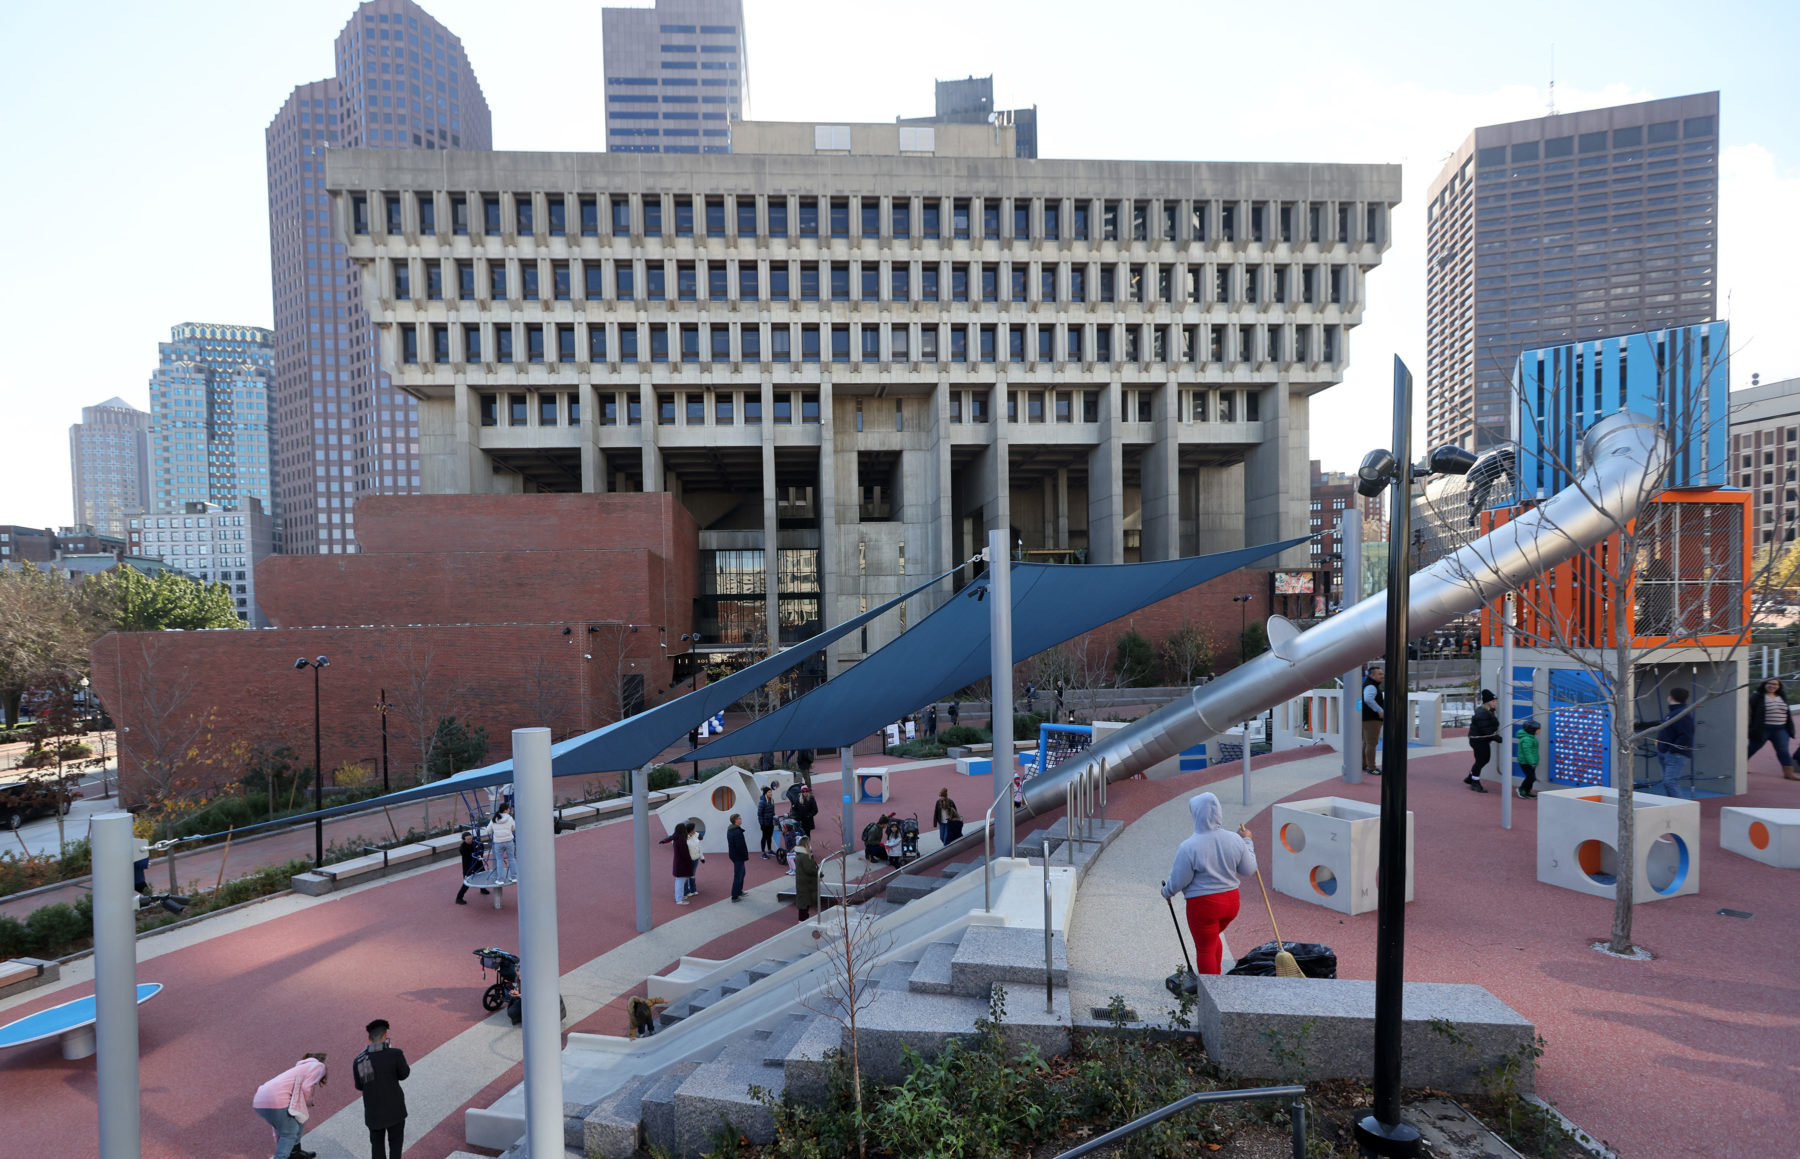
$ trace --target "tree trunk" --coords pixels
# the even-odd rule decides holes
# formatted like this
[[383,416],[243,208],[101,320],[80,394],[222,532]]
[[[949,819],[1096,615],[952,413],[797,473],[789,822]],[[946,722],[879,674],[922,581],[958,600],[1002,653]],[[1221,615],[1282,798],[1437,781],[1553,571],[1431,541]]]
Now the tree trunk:
[[[1635,872],[1635,821],[1633,751],[1631,740],[1636,732],[1633,640],[1629,632],[1631,610],[1624,596],[1624,584],[1614,582],[1612,596],[1614,650],[1613,708],[1614,782],[1617,789],[1618,827],[1616,851],[1617,874],[1614,913],[1608,949],[1617,954],[1631,954]],[[1615,562],[1615,580],[1623,580],[1635,554],[1630,536],[1621,536],[1619,557]]]

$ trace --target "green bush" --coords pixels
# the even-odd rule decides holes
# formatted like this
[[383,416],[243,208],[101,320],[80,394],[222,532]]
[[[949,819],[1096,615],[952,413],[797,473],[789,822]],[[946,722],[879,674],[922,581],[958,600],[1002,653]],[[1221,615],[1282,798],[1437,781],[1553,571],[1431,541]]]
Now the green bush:
[[965,746],[986,743],[991,739],[989,731],[972,726],[959,724],[940,730],[936,739],[943,746]]
[[1116,644],[1115,671],[1127,687],[1146,687],[1152,685],[1156,677],[1157,661],[1155,650],[1149,640],[1133,628],[1120,636]]
[[915,759],[925,759],[943,757],[945,753],[945,747],[941,740],[921,737],[887,749],[886,754]]
[[26,919],[26,928],[34,947],[45,956],[56,956],[56,952],[91,935],[91,906],[89,918],[85,920],[75,907],[65,903],[54,903],[33,911]]
[[0,960],[25,956],[33,956],[33,945],[30,933],[25,925],[9,915],[0,915]]
[[665,764],[656,766],[650,771],[648,779],[648,790],[653,791],[665,790],[675,787],[682,779],[682,773],[674,766]]

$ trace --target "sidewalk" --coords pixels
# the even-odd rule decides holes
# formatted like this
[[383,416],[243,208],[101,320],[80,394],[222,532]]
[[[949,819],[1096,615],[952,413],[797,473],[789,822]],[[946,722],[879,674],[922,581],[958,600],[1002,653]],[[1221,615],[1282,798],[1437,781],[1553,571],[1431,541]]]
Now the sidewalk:
[[[1536,882],[1536,805],[1514,799],[1513,829],[1501,830],[1498,792],[1472,794],[1461,784],[1468,750],[1454,743],[1435,750],[1411,750],[1408,802],[1416,823],[1415,899],[1406,909],[1406,980],[1481,984],[1534,1023],[1547,1042],[1537,1090],[1582,1127],[1632,1159],[1758,1159],[1794,1153],[1791,1134],[1800,1106],[1793,1078],[1800,1070],[1800,1009],[1791,975],[1792,941],[1800,904],[1787,873],[1726,852],[1717,845],[1720,806],[1800,806],[1766,753],[1753,760],[1749,794],[1701,802],[1700,893],[1637,905],[1633,938],[1657,955],[1647,964],[1610,959],[1587,947],[1609,933],[1613,902]],[[1227,827],[1249,819],[1265,881],[1274,852],[1266,806],[1286,795],[1379,801],[1380,778],[1355,786],[1340,781],[1336,754],[1271,768],[1255,762],[1251,808],[1242,808],[1236,776],[1217,768],[1153,783],[1160,798],[1101,855],[1079,892],[1069,949],[1073,996],[1078,1012],[1120,993],[1146,1019],[1161,1020],[1173,1005],[1161,982],[1182,960],[1158,885],[1168,874],[1175,846],[1192,831],[1186,799],[1204,787],[1220,796]],[[1332,945],[1342,978],[1373,978],[1376,913],[1349,917],[1270,890],[1284,938]],[[1229,943],[1243,949],[1274,938],[1253,879],[1242,886],[1242,910],[1229,931]],[[1749,921],[1721,916],[1721,908],[1751,913]]]

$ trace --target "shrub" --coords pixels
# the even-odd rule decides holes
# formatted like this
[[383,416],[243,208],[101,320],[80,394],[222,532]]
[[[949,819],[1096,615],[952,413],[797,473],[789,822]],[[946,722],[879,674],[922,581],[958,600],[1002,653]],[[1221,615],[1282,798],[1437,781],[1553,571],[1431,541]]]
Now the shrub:
[[54,903],[33,911],[26,920],[27,931],[35,947],[46,956],[53,956],[59,951],[91,935],[91,902],[86,920],[76,907],[65,903]]
[[32,955],[33,946],[30,933],[25,925],[9,915],[0,915],[0,958],[13,958]]
[[965,746],[989,742],[991,738],[987,731],[968,725],[959,724],[940,730],[936,739],[943,746]]
[[945,756],[945,747],[941,740],[921,737],[887,749],[886,754],[916,759],[925,759]]
[[654,767],[650,772],[648,779],[648,789],[652,791],[666,790],[675,787],[682,779],[680,771],[672,765],[665,764]]
[[1155,680],[1156,665],[1156,653],[1149,640],[1133,628],[1120,636],[1115,647],[1115,672],[1127,687],[1147,687]]

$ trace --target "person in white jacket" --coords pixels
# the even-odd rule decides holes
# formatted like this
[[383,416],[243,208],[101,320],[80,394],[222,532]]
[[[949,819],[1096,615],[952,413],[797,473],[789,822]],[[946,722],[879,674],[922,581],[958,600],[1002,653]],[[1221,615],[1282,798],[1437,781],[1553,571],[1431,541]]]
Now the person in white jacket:
[[1238,914],[1240,906],[1239,879],[1258,870],[1249,830],[1241,825],[1235,835],[1222,829],[1222,808],[1216,795],[1206,791],[1189,800],[1195,832],[1178,847],[1169,877],[1161,889],[1166,900],[1181,892],[1186,899],[1187,921],[1194,940],[1197,972],[1218,975],[1222,968],[1222,932]]
[[687,878],[684,896],[693,896],[699,892],[697,885],[697,867],[705,861],[698,826],[690,826],[686,838],[687,847],[694,872]]
[[482,830],[482,836],[491,842],[493,853],[492,863],[499,881],[504,882],[517,878],[515,833],[516,823],[510,803],[504,801],[497,806],[492,821]]

